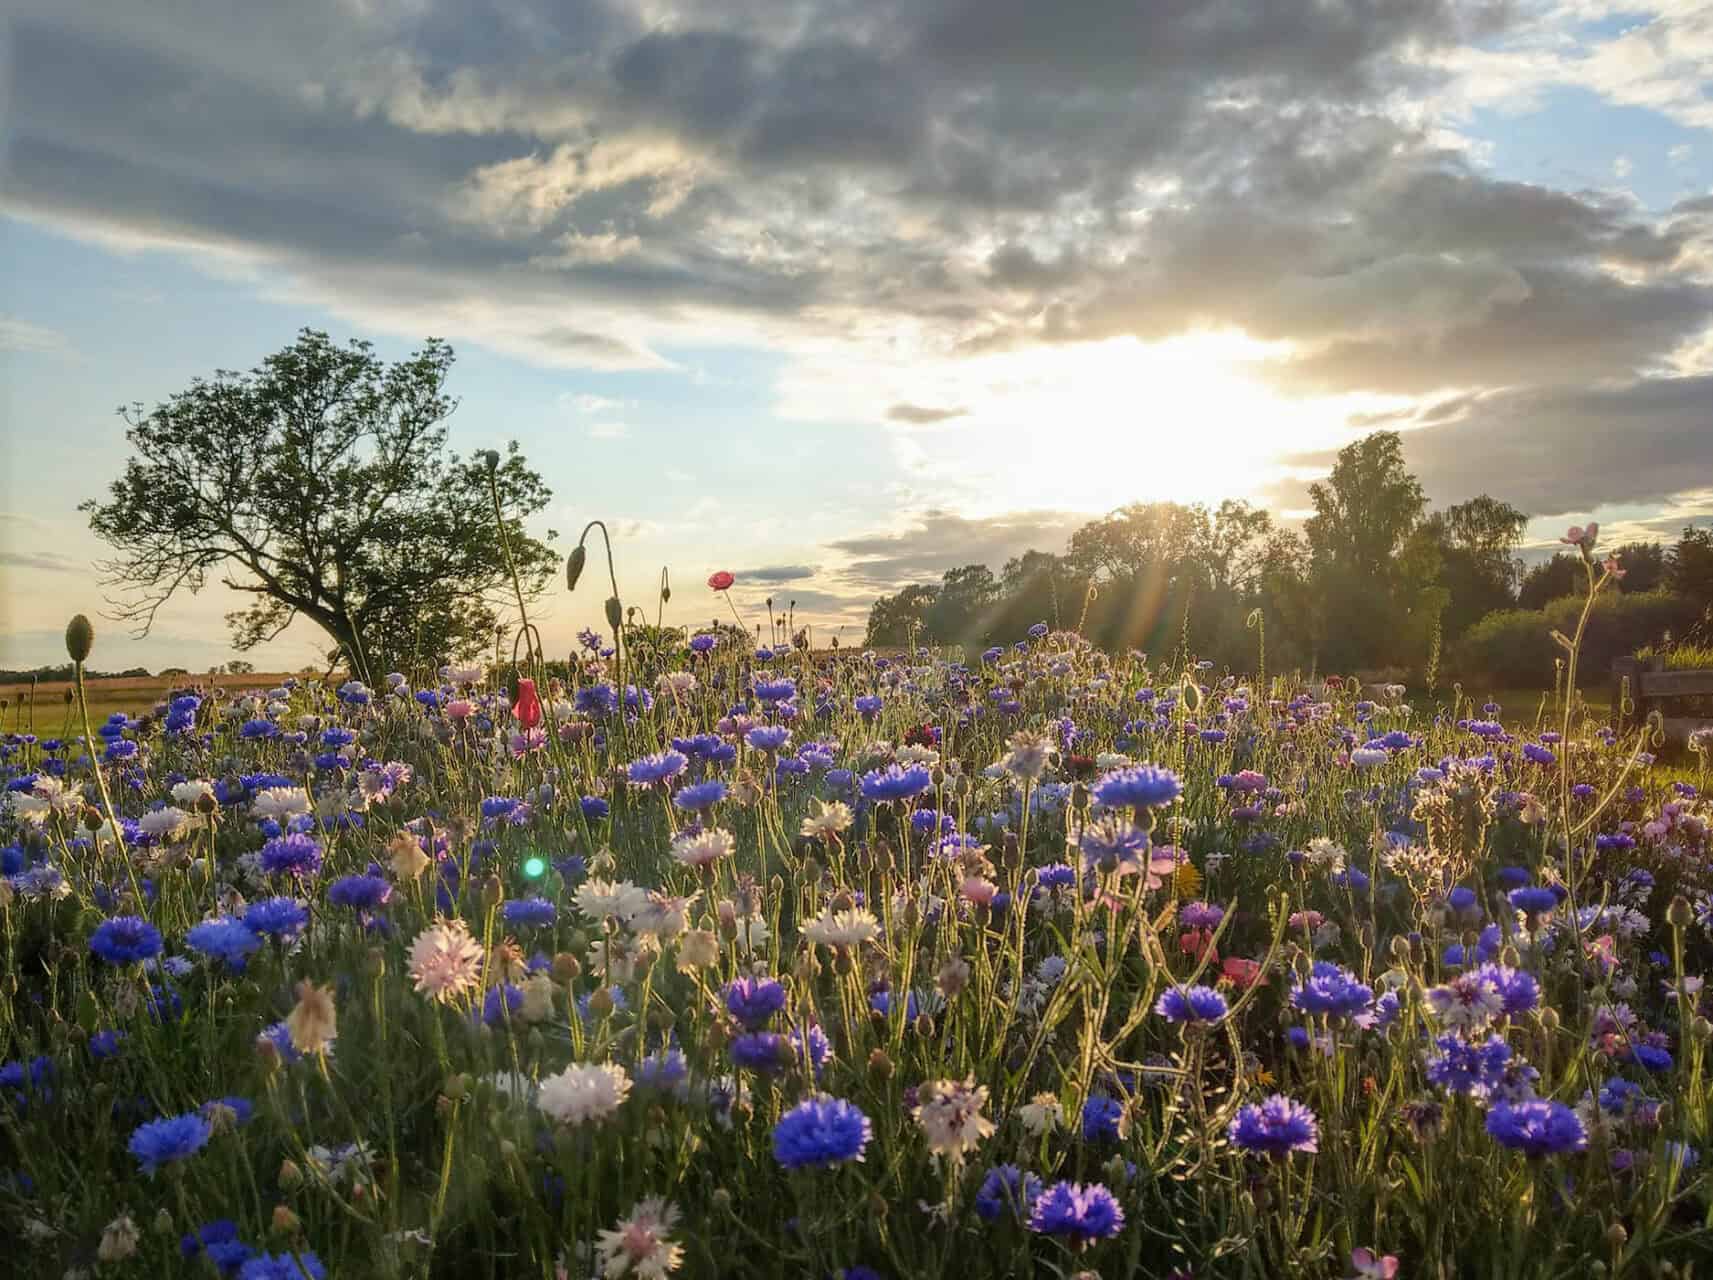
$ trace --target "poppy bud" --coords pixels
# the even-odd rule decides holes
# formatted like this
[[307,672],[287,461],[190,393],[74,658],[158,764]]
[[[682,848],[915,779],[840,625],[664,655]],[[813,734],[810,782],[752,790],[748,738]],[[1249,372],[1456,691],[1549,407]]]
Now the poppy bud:
[[489,473],[492,474],[496,472],[500,463],[500,455],[497,451],[490,449],[482,452],[480,456]]
[[79,614],[71,619],[66,628],[65,641],[67,651],[73,662],[80,665],[88,658],[93,646],[94,634],[92,625],[85,615]]
[[615,632],[620,629],[623,618],[623,610],[621,602],[617,596],[612,596],[605,601],[605,616],[609,625]]
[[579,544],[571,553],[567,561],[566,575],[567,587],[568,591],[574,591],[578,581],[586,565],[587,553],[585,546]]
[[1693,911],[1689,902],[1683,895],[1677,894],[1670,902],[1667,908],[1666,917],[1669,924],[1675,929],[1683,929],[1692,924],[1694,919]]

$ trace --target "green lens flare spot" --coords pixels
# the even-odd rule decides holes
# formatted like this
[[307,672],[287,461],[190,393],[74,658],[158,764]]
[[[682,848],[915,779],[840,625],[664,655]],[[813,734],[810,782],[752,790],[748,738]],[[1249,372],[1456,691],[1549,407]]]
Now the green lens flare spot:
[[523,871],[527,878],[534,879],[541,877],[546,869],[546,863],[541,857],[530,857],[523,864]]

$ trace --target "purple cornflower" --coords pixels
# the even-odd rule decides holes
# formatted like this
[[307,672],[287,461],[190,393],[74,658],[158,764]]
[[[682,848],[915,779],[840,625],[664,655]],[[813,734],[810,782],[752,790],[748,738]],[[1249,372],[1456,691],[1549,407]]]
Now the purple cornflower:
[[1313,1111],[1303,1104],[1280,1094],[1274,1094],[1260,1104],[1244,1106],[1231,1122],[1228,1130],[1231,1143],[1244,1150],[1282,1159],[1297,1151],[1312,1153],[1318,1151],[1318,1123]]

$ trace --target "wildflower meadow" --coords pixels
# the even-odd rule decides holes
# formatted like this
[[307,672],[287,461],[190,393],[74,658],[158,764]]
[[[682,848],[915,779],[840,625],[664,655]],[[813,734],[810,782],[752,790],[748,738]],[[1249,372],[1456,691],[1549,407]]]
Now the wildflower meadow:
[[[722,626],[638,647],[613,601],[608,628],[550,667],[532,638],[514,666],[453,666],[227,695],[187,686],[141,717],[4,727],[0,821],[0,1224],[7,1275],[302,1277],[1239,1277],[1687,1275],[1713,1250],[1713,1191],[1707,1179],[1713,889],[1703,739],[1668,763],[1649,724],[1619,732],[1565,697],[1536,708],[1412,706],[1410,689],[1265,671],[1221,671],[1192,653],[1112,655],[1045,623],[983,652],[820,653]],[[1590,610],[1613,572],[1575,530]],[[96,638],[80,618],[66,638],[80,668]],[[1572,692],[1580,633],[1561,637]]]

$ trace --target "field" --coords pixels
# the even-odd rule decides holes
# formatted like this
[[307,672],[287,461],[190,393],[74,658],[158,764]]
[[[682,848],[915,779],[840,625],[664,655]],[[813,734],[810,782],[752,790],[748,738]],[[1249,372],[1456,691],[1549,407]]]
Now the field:
[[900,656],[833,662],[698,643],[646,669],[588,657],[570,682],[517,702],[478,668],[423,687],[298,684],[283,710],[233,701],[268,675],[175,703],[150,732],[107,724],[96,765],[77,746],[5,737],[0,933],[9,998],[0,1009],[0,1234],[25,1242],[12,1274],[436,1277],[1247,1277],[1656,1275],[1713,1259],[1713,1189],[1700,1162],[1711,1133],[1713,890],[1703,756],[1667,772],[1588,713],[1543,719],[1537,695],[1503,694],[1503,719],[1418,695],[1142,665],[1043,628],[968,665]]
[[[100,722],[116,711],[135,717],[147,713],[172,690],[194,685],[219,690],[226,696],[236,696],[244,691],[272,689],[296,673],[273,672],[236,675],[189,674],[184,676],[108,677],[87,679],[86,690],[92,719]],[[32,722],[38,734],[68,734],[75,711],[68,697],[73,692],[70,681],[46,681],[35,684],[0,684],[0,700],[8,705],[0,717],[0,726],[27,733]]]

